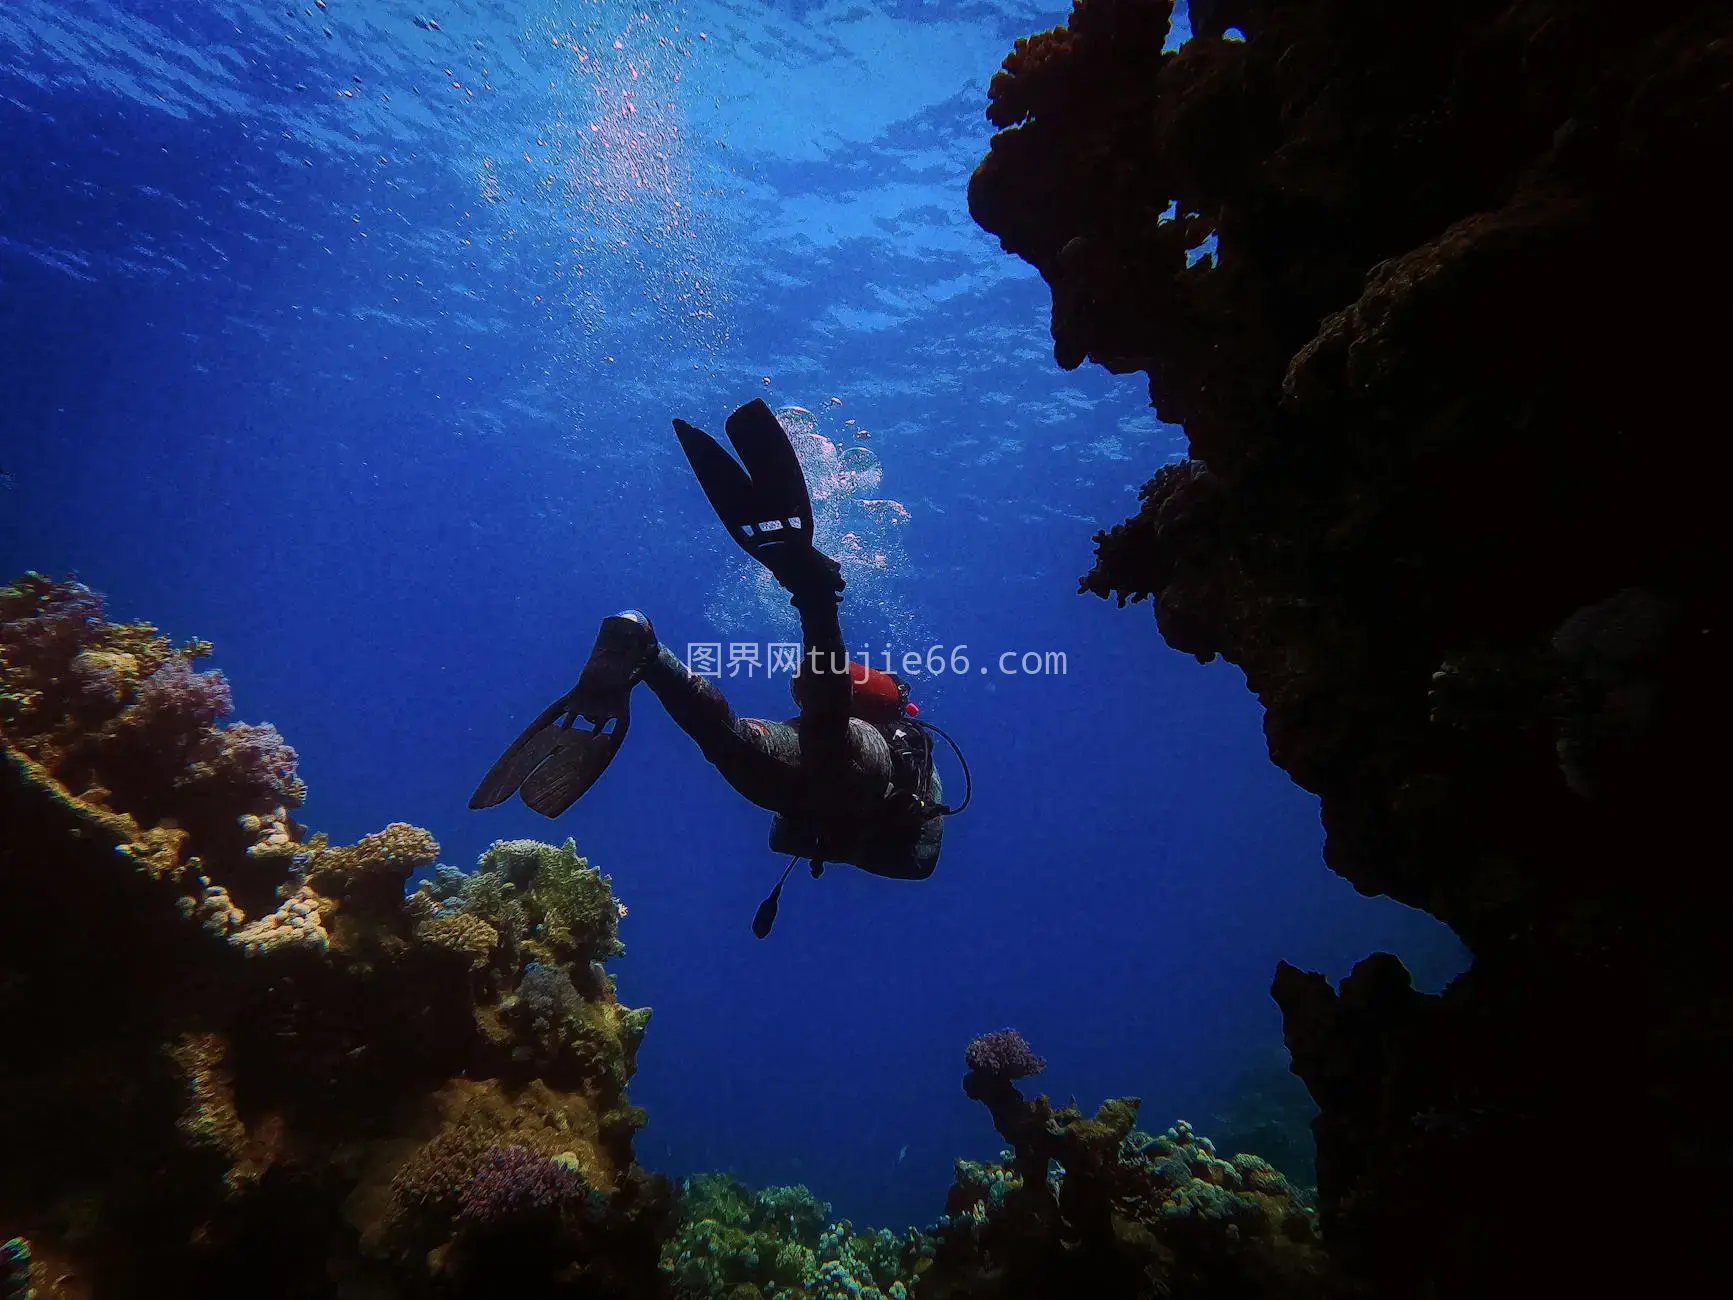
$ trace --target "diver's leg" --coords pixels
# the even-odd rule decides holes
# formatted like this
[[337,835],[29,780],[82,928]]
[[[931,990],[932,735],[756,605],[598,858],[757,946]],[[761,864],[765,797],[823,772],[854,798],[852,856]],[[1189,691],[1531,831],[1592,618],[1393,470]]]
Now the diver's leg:
[[646,664],[642,677],[673,720],[697,744],[707,760],[715,766],[732,787],[755,804],[781,813],[796,808],[801,787],[800,738],[793,729],[781,723],[739,718],[716,683],[693,672],[664,646]]

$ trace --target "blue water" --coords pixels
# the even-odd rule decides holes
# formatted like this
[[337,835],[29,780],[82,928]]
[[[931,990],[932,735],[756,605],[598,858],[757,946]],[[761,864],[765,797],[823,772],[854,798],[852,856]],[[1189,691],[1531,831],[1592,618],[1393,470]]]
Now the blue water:
[[[1061,1098],[1141,1093],[1149,1122],[1207,1118],[1238,1071],[1279,1047],[1280,1019],[1266,992],[1278,958],[1339,975],[1374,948],[1397,951],[1435,988],[1463,964],[1454,940],[1426,916],[1356,894],[1323,866],[1316,802],[1267,761],[1258,706],[1237,670],[1169,651],[1148,613],[1074,595],[1093,531],[1134,511],[1136,486],[1186,444],[1149,412],[1142,379],[1052,365],[1044,284],[968,220],[964,184],[986,144],[985,84],[1014,38],[1062,20],[1065,6],[1015,3],[461,3],[367,0],[282,5],[6,0],[0,32],[0,568],[75,571],[128,616],[215,641],[244,719],[274,721],[301,753],[309,822],[343,839],[400,819],[426,825],[465,867],[496,837],[574,838],[627,904],[621,998],[656,1009],[631,1093],[652,1117],[636,1148],[651,1169],[727,1168],[754,1182],[804,1181],[860,1222],[927,1222],[940,1212],[953,1158],[998,1150],[986,1113],[961,1095],[962,1047],[974,1032],[1015,1024],[1050,1061],[1044,1083]],[[758,943],[748,923],[782,863],[765,849],[768,816],[738,799],[643,693],[628,746],[599,785],[556,825],[515,804],[471,814],[469,790],[523,723],[570,684],[602,614],[642,605],[668,644],[789,641],[794,623],[724,537],[672,440],[672,415],[711,429],[751,396],[810,409],[832,447],[871,449],[883,471],[820,504],[828,545],[857,551],[844,618],[852,645],[968,657],[969,672],[919,680],[915,699],[965,747],[977,789],[929,882],[897,883],[840,869],[790,882],[775,935]],[[725,683],[742,714],[787,715],[786,677]],[[998,673],[1003,651],[1063,652],[1064,673]]]

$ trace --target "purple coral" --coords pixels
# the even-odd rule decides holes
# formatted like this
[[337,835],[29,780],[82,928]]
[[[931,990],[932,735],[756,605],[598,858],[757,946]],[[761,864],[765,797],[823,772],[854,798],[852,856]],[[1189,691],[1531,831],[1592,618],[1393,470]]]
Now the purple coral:
[[1026,1040],[1017,1031],[1008,1028],[977,1036],[967,1045],[966,1062],[969,1069],[980,1074],[1008,1081],[1039,1074],[1045,1069],[1045,1061],[1033,1052]]
[[5,646],[12,669],[59,670],[81,649],[93,643],[104,622],[104,597],[78,582],[54,581],[33,573],[0,591],[0,646]]
[[459,1218],[475,1226],[494,1226],[558,1210],[563,1203],[584,1193],[587,1185],[578,1170],[517,1145],[504,1145],[491,1148],[470,1176],[459,1196]]
[[297,773],[298,755],[273,724],[234,723],[216,733],[222,755],[212,764],[226,772],[232,782],[250,795],[291,808],[299,806],[305,798],[305,788]]
[[582,1000],[568,975],[558,967],[532,962],[526,969],[518,989],[519,1005],[529,1017],[536,1032],[545,1036],[556,1033],[564,1024],[577,1018],[582,1012]]
[[165,663],[140,684],[136,701],[128,717],[130,724],[161,734],[190,739],[233,710],[232,692],[226,679],[220,671],[194,672],[186,659],[176,656]]

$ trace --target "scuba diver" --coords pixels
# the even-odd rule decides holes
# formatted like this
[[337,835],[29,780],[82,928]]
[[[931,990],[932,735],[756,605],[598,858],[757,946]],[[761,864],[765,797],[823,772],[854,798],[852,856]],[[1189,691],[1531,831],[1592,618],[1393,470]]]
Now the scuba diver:
[[838,612],[844,581],[839,563],[815,547],[809,490],[787,433],[765,402],[756,399],[733,412],[724,425],[740,464],[704,431],[675,418],[675,433],[708,499],[736,543],[771,573],[800,615],[803,656],[791,685],[800,716],[788,722],[738,718],[715,683],[694,673],[657,639],[649,618],[634,609],[604,619],[575,687],[544,710],[495,763],[470,800],[471,809],[495,806],[517,792],[527,806],[550,818],[559,816],[596,782],[625,741],[632,689],[642,680],[737,793],[774,814],[769,848],[794,855],[753,922],[758,938],[768,935],[788,873],[803,856],[816,879],[826,863],[845,863],[887,878],[925,879],[937,865],[944,817],[962,809],[946,807],[932,762],[932,725],[916,721],[906,681],[847,657]]

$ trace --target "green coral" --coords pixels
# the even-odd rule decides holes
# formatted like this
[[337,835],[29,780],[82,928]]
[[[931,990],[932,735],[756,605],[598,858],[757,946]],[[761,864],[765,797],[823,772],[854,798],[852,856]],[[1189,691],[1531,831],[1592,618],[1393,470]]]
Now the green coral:
[[[546,859],[559,853],[555,846],[533,839],[498,840],[481,854],[476,871],[494,875],[510,886],[521,889],[528,889]],[[568,841],[568,846],[573,848],[575,857],[575,841]]]
[[903,1238],[884,1228],[856,1232],[848,1219],[829,1226],[821,1235],[818,1249],[819,1267],[807,1282],[810,1295],[845,1296],[853,1300],[882,1300],[889,1290],[913,1276],[926,1249],[921,1234],[912,1230]]
[[[1046,1096],[1031,1100],[1014,1093],[993,1098],[995,1124],[1013,1145],[995,1165],[959,1160],[945,1218],[932,1231],[938,1247],[920,1274],[927,1294],[1007,1297],[1006,1278],[1044,1277],[1043,1294],[1096,1294],[1103,1275],[1117,1277],[1112,1294],[1129,1296],[1324,1295],[1328,1264],[1319,1243],[1314,1213],[1269,1162],[1250,1154],[1224,1159],[1210,1141],[1182,1121],[1153,1136],[1134,1127],[1138,1104],[1131,1098],[1109,1100],[1089,1119],[1074,1104],[1055,1111]],[[894,1258],[870,1253],[871,1241],[855,1241],[849,1249],[856,1260],[869,1264],[880,1287]]]
[[1014,1153],[1006,1152],[1002,1163],[985,1163],[959,1158],[954,1162],[954,1183],[947,1200],[947,1216],[983,1221],[996,1211],[1003,1209],[1008,1197],[1022,1186],[1022,1180],[1010,1163]]
[[528,944],[555,961],[602,961],[625,952],[618,936],[619,904],[611,890],[611,880],[577,854],[574,841],[569,839],[559,847],[533,840],[498,841],[482,854],[474,878],[488,876],[500,883],[490,888],[515,890],[528,914]]
[[514,950],[530,927],[527,913],[514,885],[502,874],[487,869],[466,874],[455,867],[441,866],[437,872],[430,891],[458,913],[474,916],[490,925]]
[[817,1239],[829,1219],[831,1205],[817,1199],[806,1186],[799,1184],[766,1188],[753,1197],[754,1214],[757,1221],[767,1226],[774,1226],[796,1241],[812,1241]]
[[417,935],[425,942],[464,955],[472,968],[478,970],[486,966],[500,939],[499,931],[478,915],[461,913],[429,917],[417,927]]
[[931,1242],[913,1231],[904,1239],[886,1231],[856,1233],[847,1220],[827,1224],[830,1207],[803,1186],[774,1187],[754,1192],[723,1173],[692,1176],[682,1182],[680,1229],[664,1248],[662,1265],[682,1300],[720,1300],[755,1293],[769,1300],[818,1300],[821,1296],[850,1300],[907,1300],[918,1260],[931,1254]]
[[635,1054],[651,1015],[651,1008],[625,1008],[614,1002],[579,1000],[570,1008],[570,1016],[563,1028],[566,1043],[574,1057],[591,1077],[608,1077],[623,1089],[635,1065]]
[[700,1173],[684,1179],[680,1185],[682,1221],[698,1222],[711,1221],[733,1227],[744,1228],[750,1224],[752,1216],[752,1195],[749,1189],[727,1174],[719,1173]]

